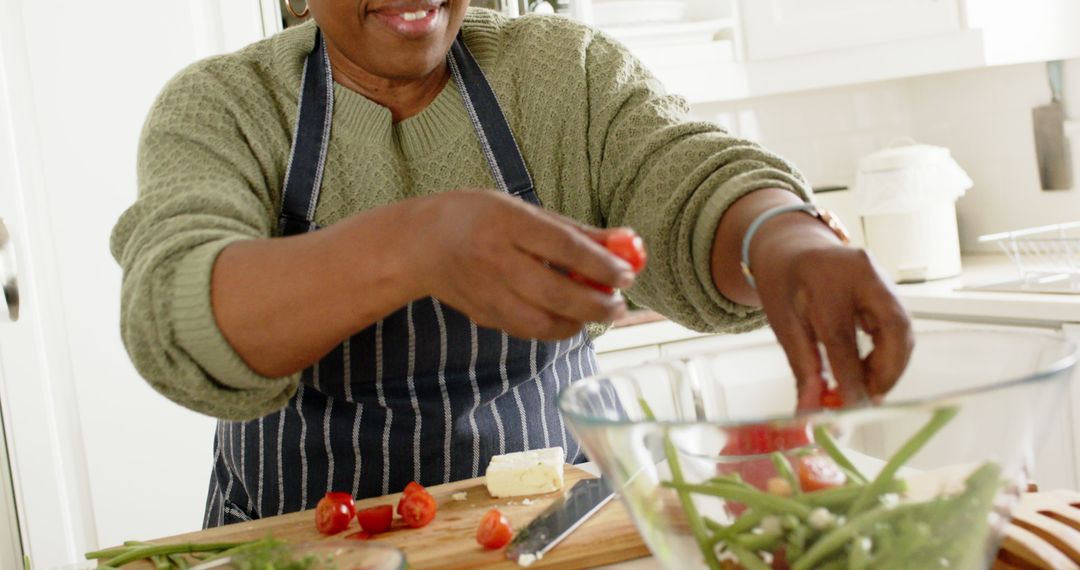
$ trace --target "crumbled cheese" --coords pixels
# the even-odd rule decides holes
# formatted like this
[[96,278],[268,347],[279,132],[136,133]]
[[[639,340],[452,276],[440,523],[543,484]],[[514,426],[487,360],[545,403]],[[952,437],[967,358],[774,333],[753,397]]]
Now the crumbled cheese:
[[807,521],[810,526],[816,530],[824,530],[830,528],[836,524],[836,516],[826,509],[821,507],[819,507],[812,510],[809,515]]
[[527,567],[535,563],[538,559],[537,555],[531,554],[520,554],[517,560],[518,564],[523,567]]
[[522,504],[525,505],[530,505],[534,502],[531,499],[527,498],[526,498],[522,500]]
[[882,505],[887,508],[893,508],[899,504],[899,495],[895,493],[882,494],[879,500]]
[[564,450],[560,447],[526,451],[493,456],[485,472],[486,487],[493,497],[500,498],[547,493],[559,490],[563,487],[563,468],[565,460]]
[[775,516],[765,516],[758,525],[758,528],[762,534],[769,535],[779,535],[783,531],[781,522],[779,518]]
[[460,492],[456,492],[451,495],[452,500],[457,501],[463,501],[467,500],[467,492],[464,491]]

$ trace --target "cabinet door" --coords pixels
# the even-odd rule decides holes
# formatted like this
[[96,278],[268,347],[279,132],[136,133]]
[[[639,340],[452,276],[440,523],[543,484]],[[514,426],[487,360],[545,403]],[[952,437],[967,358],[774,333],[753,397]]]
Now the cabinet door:
[[741,0],[739,6],[748,59],[755,60],[775,58],[925,36],[960,30],[961,25],[959,0]]

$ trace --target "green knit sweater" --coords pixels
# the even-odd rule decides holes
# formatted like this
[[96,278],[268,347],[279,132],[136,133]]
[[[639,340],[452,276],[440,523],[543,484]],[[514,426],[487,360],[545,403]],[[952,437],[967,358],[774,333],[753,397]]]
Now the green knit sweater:
[[[712,123],[688,121],[686,102],[669,94],[624,47],[592,29],[563,18],[532,16],[509,20],[488,11],[470,8],[463,27],[464,38],[495,90],[545,207],[594,226],[633,226],[642,236],[650,250],[650,264],[626,296],[696,331],[742,331],[763,323],[759,311],[731,303],[716,290],[710,274],[710,250],[720,215],[739,195],[773,186],[808,195],[804,180],[787,162],[744,140],[734,138]],[[163,395],[193,410],[227,419],[251,419],[282,408],[296,389],[300,375],[270,379],[253,372],[239,357],[217,327],[210,303],[210,276],[215,257],[232,242],[275,236],[282,187],[293,133],[304,58],[314,45],[315,25],[307,23],[233,53],[196,62],[169,82],[153,106],[142,133],[138,159],[138,200],[116,223],[111,251],[123,268],[122,336],[137,370]],[[337,84],[332,133],[316,222],[325,227],[360,212],[402,200],[465,187],[495,187],[456,86],[450,84],[420,114],[395,124],[388,110]]]

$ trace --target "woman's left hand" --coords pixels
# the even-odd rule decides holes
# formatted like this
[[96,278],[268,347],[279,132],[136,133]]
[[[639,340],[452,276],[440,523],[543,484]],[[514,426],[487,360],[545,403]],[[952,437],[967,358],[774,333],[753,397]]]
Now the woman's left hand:
[[[844,245],[826,224],[805,212],[788,212],[769,219],[752,236],[748,259],[757,287],[752,289],[738,269],[738,250],[748,224],[762,212],[772,207],[802,202],[796,195],[784,190],[763,190],[746,195],[731,206],[722,219],[718,233],[713,262],[714,274],[721,292],[736,302],[761,305],[788,359],[799,387],[798,410],[819,409],[824,384],[819,343],[823,346],[844,400],[850,405],[870,398],[877,401],[889,391],[905,369],[915,344],[910,319],[867,251]],[[855,330],[860,329],[873,338],[874,349],[861,360]]]

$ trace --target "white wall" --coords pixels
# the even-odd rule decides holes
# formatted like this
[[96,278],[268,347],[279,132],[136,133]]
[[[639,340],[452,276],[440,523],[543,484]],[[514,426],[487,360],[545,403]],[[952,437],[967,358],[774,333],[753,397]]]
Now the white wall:
[[118,337],[120,272],[108,249],[109,233],[118,216],[135,198],[135,156],[139,132],[149,106],[167,79],[183,66],[209,54],[253,41],[263,34],[259,0],[231,0],[223,6],[215,0],[122,0],[105,5],[75,0],[0,0],[0,143],[0,165],[15,164],[1,176],[3,217],[10,223],[23,256],[24,319],[2,331],[3,403],[9,422],[18,501],[35,567],[46,568],[78,561],[86,550],[134,539],[151,538],[199,529],[210,469],[213,421],[182,409],[153,392],[135,373]]
[[[794,161],[815,185],[852,185],[858,158],[903,137],[948,147],[976,184],[958,204],[962,247],[969,252],[978,249],[976,237],[988,233],[1080,219],[1080,139],[1073,143],[1076,186],[1072,191],[1044,192],[1039,189],[1030,109],[1051,100],[1043,64],[1027,64],[767,97],[732,103],[697,105],[694,110],[696,116],[725,124],[734,132],[756,140]],[[1074,118],[1080,118],[1080,59],[1066,63],[1066,108]]]

